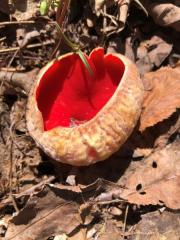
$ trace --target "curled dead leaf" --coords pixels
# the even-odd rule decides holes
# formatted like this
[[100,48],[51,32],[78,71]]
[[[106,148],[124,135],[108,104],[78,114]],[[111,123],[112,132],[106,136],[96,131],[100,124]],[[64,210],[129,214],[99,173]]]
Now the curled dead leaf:
[[161,2],[157,1],[145,0],[144,2],[145,6],[149,13],[151,15],[155,22],[161,26],[167,27],[171,27],[175,29],[176,31],[180,31],[180,6],[179,8],[178,3],[176,4],[172,4],[171,1],[167,2],[159,3]]
[[180,142],[177,142],[169,145],[163,149],[153,153],[143,162],[139,162],[139,166],[136,166],[135,170],[132,171],[130,170],[126,172],[126,178],[125,185],[126,189],[122,192],[120,196],[125,199],[127,199],[130,203],[134,203],[140,205],[146,205],[150,204],[155,205],[164,203],[168,207],[174,209],[180,209]]
[[171,116],[180,106],[180,68],[178,65],[176,68],[164,67],[160,69],[155,72],[152,72],[145,74],[143,80],[146,92],[144,101],[143,105],[143,109],[140,120],[140,131],[144,131],[147,128],[153,126],[158,123]]

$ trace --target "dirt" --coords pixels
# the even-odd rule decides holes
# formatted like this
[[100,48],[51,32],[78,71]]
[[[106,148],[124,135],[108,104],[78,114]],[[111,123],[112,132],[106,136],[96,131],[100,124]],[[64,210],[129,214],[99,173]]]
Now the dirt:
[[[180,8],[179,1],[153,1],[146,0],[140,1],[116,0],[112,1],[102,0],[71,0],[71,4],[63,9],[69,1],[63,0],[60,8],[55,4],[48,7],[47,1],[42,1],[45,7],[45,16],[40,16],[44,9],[38,0],[15,1],[1,0],[0,9],[0,239],[58,240],[85,240],[126,239],[131,240],[141,239],[154,240],[164,239],[179,240],[180,218],[179,214],[180,204],[180,69],[180,49],[179,45],[180,37]],[[132,134],[121,148],[107,160],[87,167],[74,167],[56,162],[39,149],[27,130],[25,117],[28,94],[38,71],[51,60],[64,53],[72,51],[61,38],[51,21],[57,21],[66,36],[79,46],[84,53],[88,54],[96,47],[103,47],[107,53],[121,53],[131,59],[136,65],[143,81],[145,92],[143,107],[140,118]]]

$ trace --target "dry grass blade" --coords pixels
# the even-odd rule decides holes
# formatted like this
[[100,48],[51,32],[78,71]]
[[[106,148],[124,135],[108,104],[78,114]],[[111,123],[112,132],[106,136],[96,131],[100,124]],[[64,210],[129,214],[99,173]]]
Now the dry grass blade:
[[144,12],[146,15],[147,16],[148,16],[148,12],[147,11],[140,1],[138,0],[132,0],[135,1],[137,3]]

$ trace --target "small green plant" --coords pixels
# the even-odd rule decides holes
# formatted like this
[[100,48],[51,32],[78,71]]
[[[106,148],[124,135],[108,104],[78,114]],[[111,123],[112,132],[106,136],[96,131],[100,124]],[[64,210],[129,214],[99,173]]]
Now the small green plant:
[[50,8],[54,9],[59,6],[60,2],[60,0],[41,0],[40,7],[40,11],[41,15],[46,15],[48,12]]
[[57,22],[54,22],[55,25],[60,35],[63,39],[64,41],[73,51],[74,52],[79,55],[80,58],[83,63],[87,69],[91,76],[93,76],[93,72],[84,54],[81,50],[79,46],[73,43],[66,37],[61,28]]
[[[56,27],[57,30],[60,35],[60,37],[62,37],[64,41],[72,50],[74,52],[78,55],[83,63],[87,69],[90,75],[93,76],[93,72],[84,54],[81,50],[79,46],[70,41],[63,32],[60,26],[57,22],[52,22]],[[40,11],[41,15],[46,15],[51,7],[53,9],[60,7],[61,1],[59,0],[41,0],[40,7]]]

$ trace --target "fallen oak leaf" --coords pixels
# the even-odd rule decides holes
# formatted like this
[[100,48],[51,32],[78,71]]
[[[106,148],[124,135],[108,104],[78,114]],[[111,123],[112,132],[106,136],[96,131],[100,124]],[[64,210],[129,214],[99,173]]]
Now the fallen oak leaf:
[[[77,186],[68,186],[60,184],[59,183],[58,187],[48,185],[42,190],[36,194],[32,196],[25,207],[20,211],[18,215],[13,217],[9,224],[8,229],[6,233],[5,240],[40,240],[38,239],[44,240],[52,236],[61,235],[64,233],[69,236],[73,235],[80,225],[84,224],[88,224],[92,221],[91,211],[91,207],[95,203],[93,200],[96,196],[104,191],[104,188],[109,189],[114,188],[114,184],[107,181],[103,181],[102,179],[99,179],[95,182],[85,187],[80,188]],[[80,204],[85,202],[84,201],[88,203],[89,200],[89,204]]]
[[153,126],[158,123],[170,117],[180,106],[180,68],[178,65],[176,68],[164,67],[160,69],[155,72],[152,72],[145,74],[143,80],[146,92],[143,104],[143,110],[140,119],[140,131],[143,132],[147,128]]
[[120,195],[123,198],[127,200],[131,203],[142,205],[146,205],[150,204],[155,205],[161,205],[162,203],[168,207],[174,209],[180,209],[180,147],[180,142],[176,142],[168,145],[163,149],[159,150],[153,153],[144,161],[139,163],[134,170],[130,170],[125,173],[126,178],[125,183],[125,188]]
[[21,210],[19,214],[12,219],[9,225],[6,235],[6,240],[11,240],[9,239],[18,240],[37,240],[39,239],[44,240],[51,236],[62,234],[64,233],[69,234],[77,227],[81,224],[81,222],[78,210],[78,205],[76,201],[79,195],[65,190],[60,189],[51,186],[47,186],[36,195],[31,198],[23,210]]

